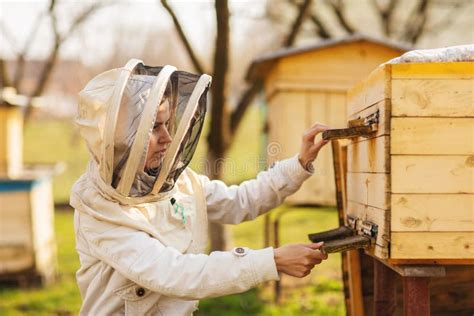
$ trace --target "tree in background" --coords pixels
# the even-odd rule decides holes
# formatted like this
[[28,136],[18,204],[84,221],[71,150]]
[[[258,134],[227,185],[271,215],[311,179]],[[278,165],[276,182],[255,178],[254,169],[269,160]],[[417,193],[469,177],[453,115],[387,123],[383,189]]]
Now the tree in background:
[[[213,179],[222,179],[222,163],[219,163],[226,155],[245,113],[261,86],[261,82],[255,79],[249,82],[232,107],[229,101],[229,93],[230,35],[230,21],[231,17],[227,0],[214,1],[216,30],[212,69],[206,69],[195,52],[183,29],[181,21],[167,0],[161,0],[162,5],[170,15],[181,40],[196,71],[200,73],[208,72],[213,75],[210,127],[207,137],[208,147],[208,176]],[[349,15],[348,7],[363,5],[362,1],[326,0],[273,0],[267,2],[266,19],[273,22],[275,26],[283,29],[280,41],[280,47],[290,47],[294,45],[298,36],[313,37],[321,39],[329,39],[359,32],[373,34],[374,25],[365,29],[357,24],[356,19],[362,20],[366,17]],[[414,45],[424,36],[434,33],[443,28],[449,27],[455,16],[464,7],[470,4],[469,0],[454,0],[449,2],[430,0],[405,1],[401,0],[369,0],[364,2],[368,10],[363,12],[376,18],[378,22],[375,27],[383,37],[390,38]],[[211,250],[223,250],[226,246],[224,226],[211,223]],[[441,20],[436,11],[443,10]],[[256,38],[249,38],[250,42]]]
[[[0,30],[9,42],[16,56],[14,73],[9,74],[6,63],[4,59],[0,57],[0,87],[14,87],[18,93],[26,95],[31,98],[41,96],[44,92],[53,70],[58,60],[60,49],[65,42],[100,8],[106,6],[109,2],[99,2],[90,4],[72,19],[72,21],[66,30],[60,31],[58,20],[57,6],[58,2],[55,0],[50,0],[47,10],[38,16],[32,25],[30,32],[24,44],[20,45],[17,41],[13,32],[3,23],[0,26]],[[25,78],[25,64],[32,45],[37,35],[41,24],[42,24],[45,18],[49,21],[51,32],[53,36],[53,44],[36,79],[33,87],[28,92],[24,85]],[[31,104],[26,108],[25,119],[28,119],[31,113]]]

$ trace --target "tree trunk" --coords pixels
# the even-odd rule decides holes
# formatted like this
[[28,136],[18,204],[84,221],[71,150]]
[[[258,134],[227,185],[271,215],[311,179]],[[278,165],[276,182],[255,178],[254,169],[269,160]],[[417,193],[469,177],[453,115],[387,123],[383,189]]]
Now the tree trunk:
[[[227,107],[227,79],[229,64],[229,13],[227,0],[215,1],[215,5],[217,28],[217,35],[215,43],[213,83],[211,88],[212,98],[210,129],[208,136],[208,162],[210,167],[209,176],[212,179],[222,179],[222,160],[227,150],[230,138],[230,122],[229,113]],[[225,250],[226,244],[226,235],[224,226],[217,224],[210,224],[211,246],[211,251],[221,250]]]

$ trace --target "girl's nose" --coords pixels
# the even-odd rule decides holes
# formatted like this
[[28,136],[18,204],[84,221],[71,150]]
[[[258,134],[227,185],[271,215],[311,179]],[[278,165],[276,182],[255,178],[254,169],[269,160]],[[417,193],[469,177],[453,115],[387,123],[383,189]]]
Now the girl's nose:
[[172,138],[167,128],[165,126],[163,129],[162,137],[159,138],[159,142],[162,143],[170,143],[172,140]]

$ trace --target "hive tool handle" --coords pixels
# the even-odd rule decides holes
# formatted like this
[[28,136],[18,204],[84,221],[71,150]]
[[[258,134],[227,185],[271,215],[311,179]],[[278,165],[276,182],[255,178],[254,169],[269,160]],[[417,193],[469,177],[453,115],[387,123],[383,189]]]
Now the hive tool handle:
[[378,130],[379,117],[379,113],[377,109],[377,111],[364,118],[359,118],[352,120],[348,121],[348,128],[338,129],[333,129],[327,130],[323,132],[322,137],[325,140],[331,140],[352,138],[359,137],[369,137]]

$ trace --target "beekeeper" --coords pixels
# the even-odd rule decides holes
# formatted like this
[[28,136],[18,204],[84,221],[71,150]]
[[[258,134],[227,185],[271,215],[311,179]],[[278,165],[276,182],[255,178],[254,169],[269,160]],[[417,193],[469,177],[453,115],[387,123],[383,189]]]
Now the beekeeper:
[[206,255],[208,221],[226,224],[235,224],[252,219],[277,206],[289,195],[295,192],[312,173],[310,166],[325,141],[314,142],[315,136],[327,127],[316,124],[304,135],[300,154],[289,159],[281,161],[268,170],[259,173],[256,179],[229,187],[220,181],[212,181],[187,167],[195,150],[203,125],[206,108],[206,95],[211,82],[211,76],[186,73],[171,66],[151,67],[133,58],[122,68],[107,71],[93,78],[79,94],[79,108],[76,122],[91,154],[87,170],[73,186],[70,203],[75,209],[74,219],[77,249],[81,266],[77,273],[77,280],[83,301],[81,311],[82,315],[191,315],[197,308],[199,299],[243,292],[265,281],[278,280],[278,272],[300,277],[307,275],[313,267],[328,257],[317,250],[322,244],[302,244],[256,250],[240,247],[228,252],[216,252]]

